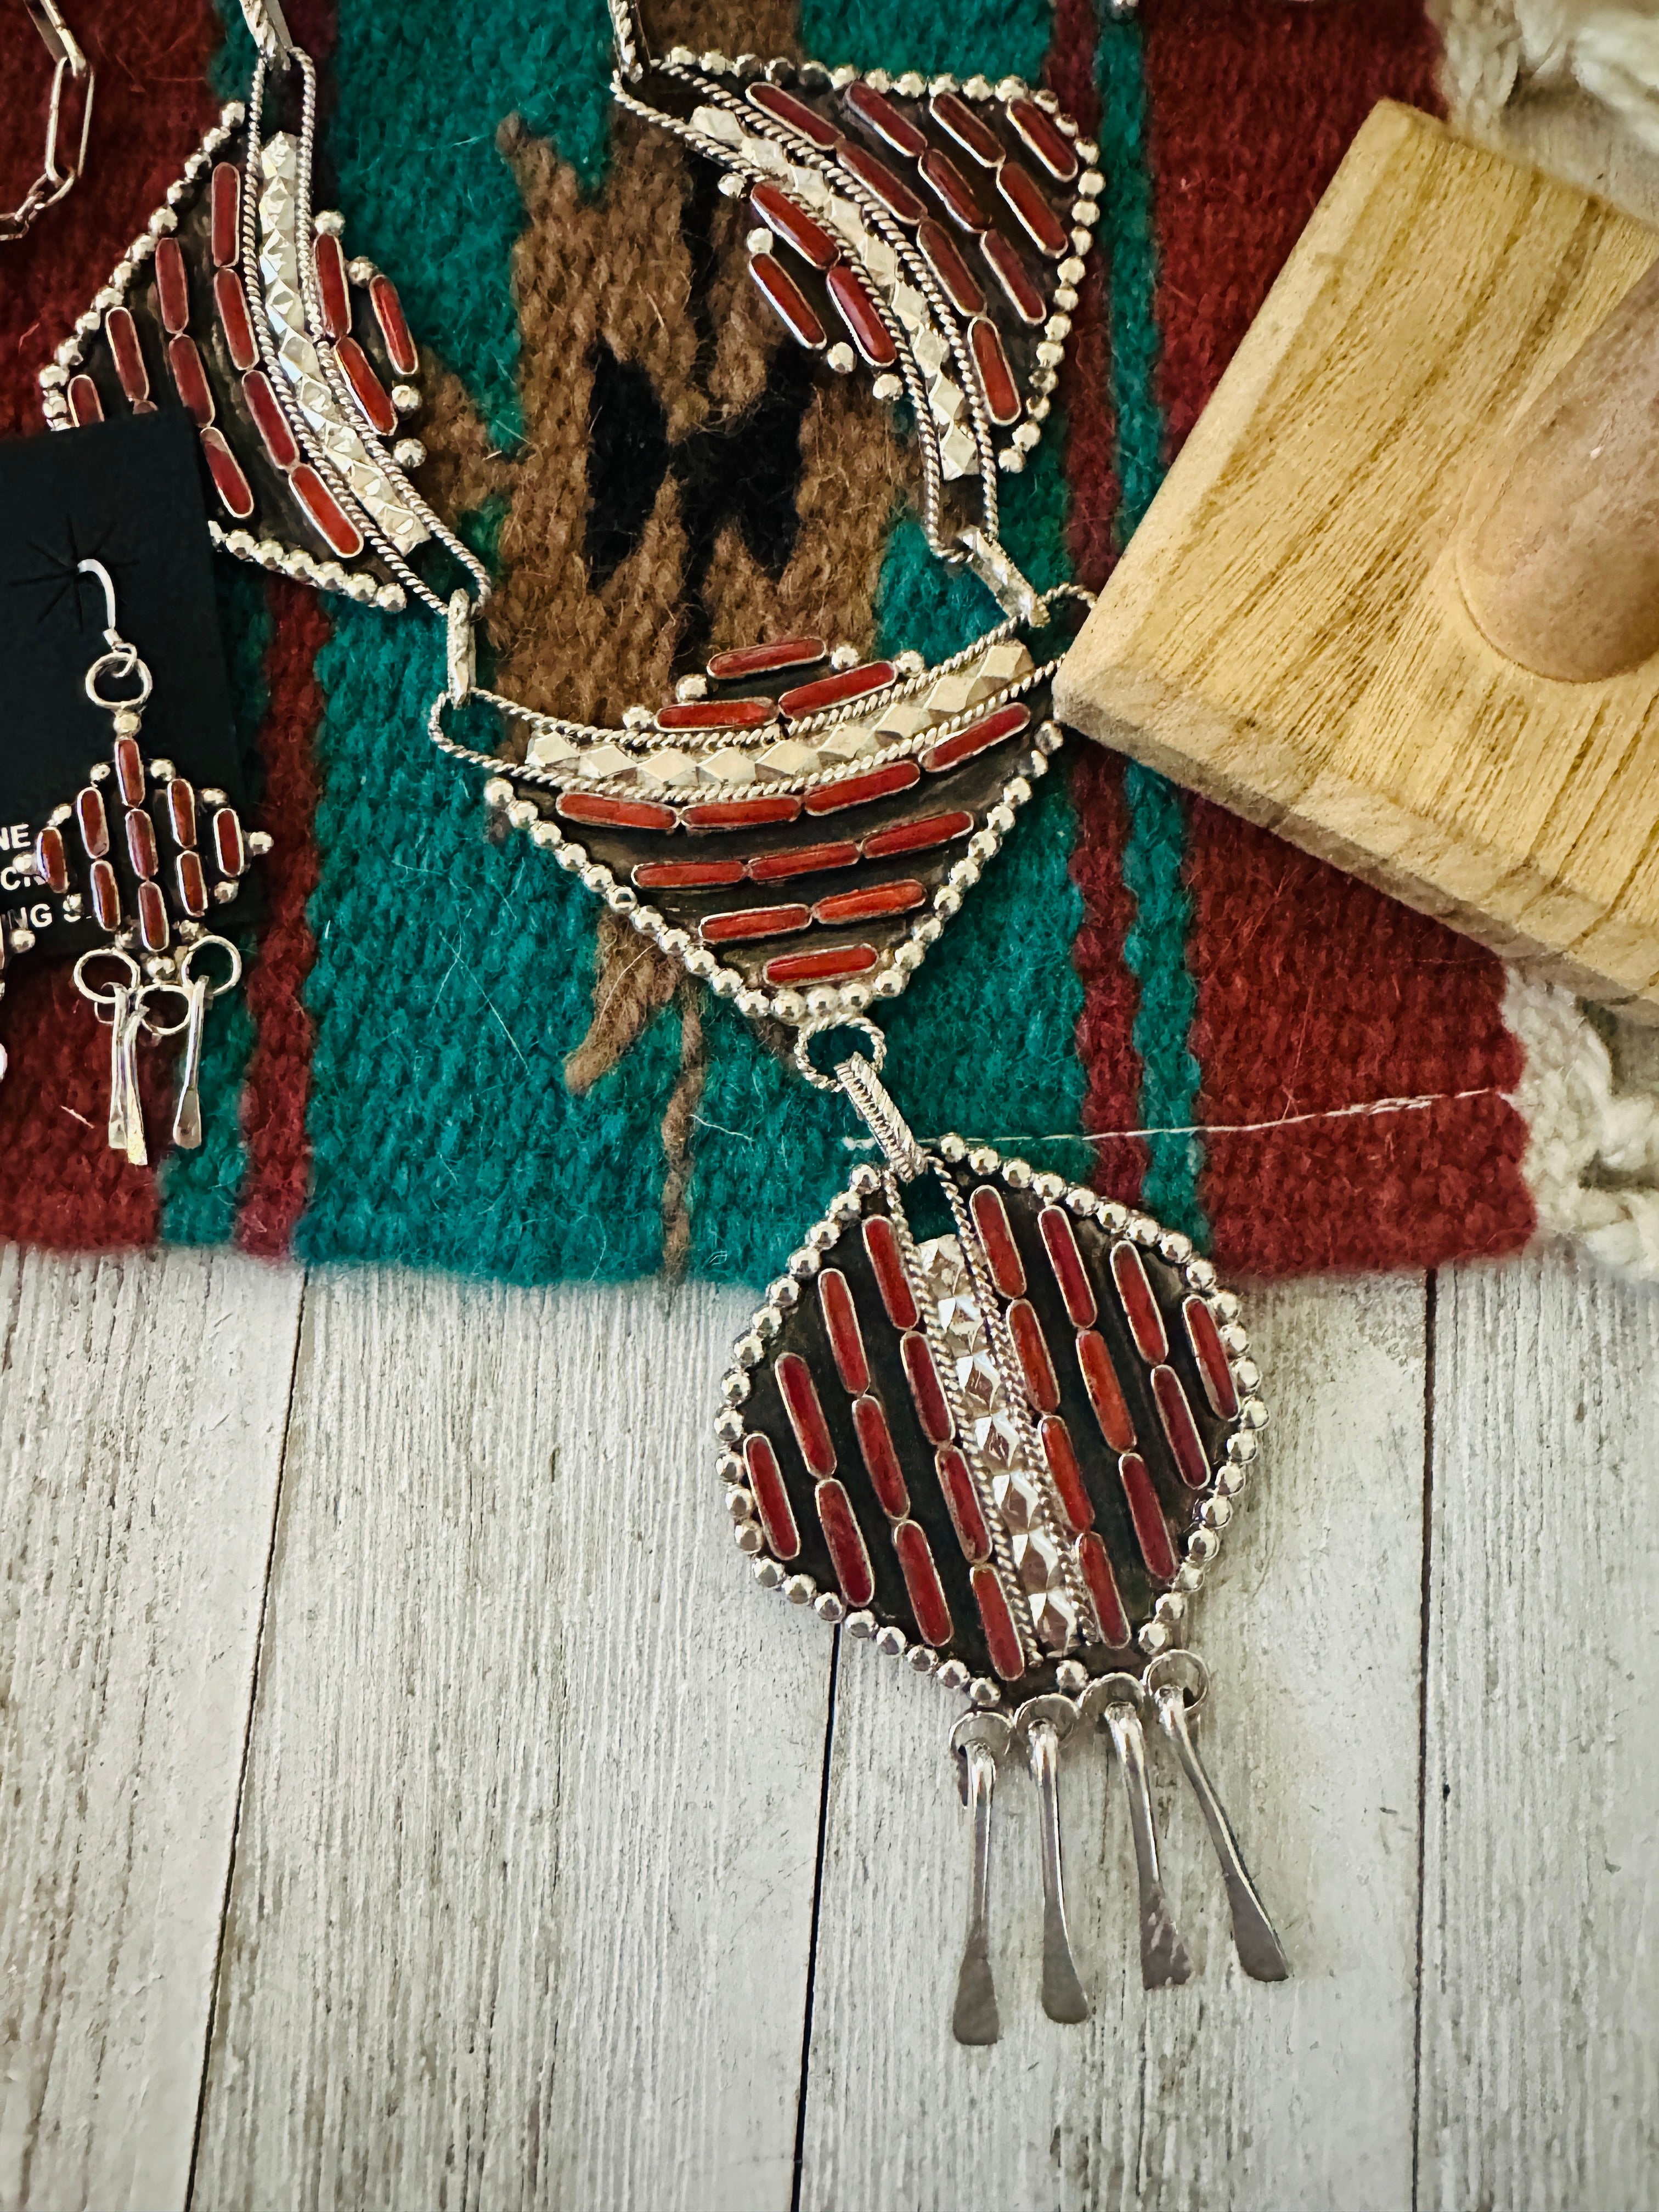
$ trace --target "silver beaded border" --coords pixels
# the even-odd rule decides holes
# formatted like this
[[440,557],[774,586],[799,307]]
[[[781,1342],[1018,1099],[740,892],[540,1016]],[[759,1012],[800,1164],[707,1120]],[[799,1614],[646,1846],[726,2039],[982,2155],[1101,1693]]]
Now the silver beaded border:
[[[1219,1285],[1213,1263],[1196,1255],[1189,1237],[1097,1193],[951,1133],[929,1149],[951,1165],[964,1161],[978,1177],[998,1176],[1008,1186],[1098,1223],[1109,1234],[1127,1238],[1178,1268],[1187,1291],[1200,1297],[1214,1316],[1239,1396],[1239,1410],[1227,1433],[1224,1459],[1207,1490],[1198,1497],[1174,1586],[1160,1595],[1135,1638],[1145,1664],[1177,1645],[1191,1605],[1215,1562],[1259,1451],[1268,1410],[1258,1394],[1261,1371],[1249,1352],[1237,1294]],[[849,1610],[838,1591],[818,1589],[811,1577],[791,1571],[769,1550],[739,1451],[746,1429],[741,1408],[750,1395],[750,1370],[763,1363],[789,1312],[847,1228],[862,1218],[866,1200],[882,1189],[882,1174],[871,1164],[860,1164],[771,1285],[733,1350],[733,1363],[721,1381],[722,1408],[715,1421],[716,1466],[738,1548],[750,1559],[757,1583],[877,1647],[984,1708],[1001,1703],[1004,1686],[923,1643],[912,1643],[894,1623],[878,1626],[868,1610]],[[1055,1669],[1059,1692],[1075,1698],[1092,1678],[1081,1662],[1068,1658]]]

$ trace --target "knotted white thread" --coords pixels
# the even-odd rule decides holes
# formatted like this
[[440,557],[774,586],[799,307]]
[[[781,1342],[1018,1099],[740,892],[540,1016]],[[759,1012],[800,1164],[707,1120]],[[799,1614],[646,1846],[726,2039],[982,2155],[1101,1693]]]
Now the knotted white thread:
[[1487,125],[1517,91],[1531,85],[1548,90],[1576,83],[1620,116],[1643,145],[1659,152],[1659,0],[1626,0],[1626,4],[1607,4],[1606,0],[1431,0],[1431,11],[1440,27],[1444,47],[1446,93],[1457,118]]

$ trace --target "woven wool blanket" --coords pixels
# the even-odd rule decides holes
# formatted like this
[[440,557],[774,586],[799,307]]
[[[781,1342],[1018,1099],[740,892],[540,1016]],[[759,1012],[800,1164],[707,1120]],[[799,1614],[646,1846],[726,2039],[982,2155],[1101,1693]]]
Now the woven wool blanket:
[[[62,965],[17,970],[0,1018],[13,1066],[0,1094],[0,1236],[63,1249],[230,1241],[259,1255],[430,1264],[526,1281],[676,1271],[763,1280],[856,1158],[850,1115],[807,1089],[729,1007],[687,981],[524,839],[489,839],[475,774],[435,754],[423,731],[443,657],[436,629],[219,562],[219,587],[240,729],[274,847],[245,991],[215,1012],[202,1082],[205,1145],[139,1170],[105,1147],[106,1042]],[[598,0],[454,0],[440,13],[384,0],[289,0],[294,29],[324,70],[323,136],[350,245],[392,274],[428,356],[429,486],[500,574],[490,639],[501,687],[533,707],[601,716],[662,686],[685,625],[723,644],[775,627],[942,656],[996,617],[977,586],[930,561],[910,508],[914,459],[884,410],[846,380],[817,391],[742,280],[738,210],[695,193],[680,150],[611,115],[607,27]],[[1518,980],[1469,941],[1079,739],[909,994],[890,1014],[890,1082],[919,1133],[962,1128],[1140,1203],[1243,1273],[1401,1266],[1508,1251],[1583,1216],[1607,1091],[1606,1054],[1568,1000]],[[1036,581],[1103,581],[1366,112],[1382,96],[1438,107],[1437,37],[1414,0],[1308,9],[1268,0],[1149,0],[1127,21],[1065,0],[677,0],[648,11],[659,42],[1048,82],[1103,149],[1103,270],[1084,297],[1052,434],[1006,500],[1007,542]],[[79,0],[75,21],[100,72],[88,179],[0,264],[0,431],[40,429],[33,378],[250,65],[251,47],[204,0]],[[27,18],[15,14],[0,164],[24,179],[38,151]],[[151,1128],[164,1127],[167,1068],[148,1066]],[[1630,1242],[1628,1206],[1588,1224]]]

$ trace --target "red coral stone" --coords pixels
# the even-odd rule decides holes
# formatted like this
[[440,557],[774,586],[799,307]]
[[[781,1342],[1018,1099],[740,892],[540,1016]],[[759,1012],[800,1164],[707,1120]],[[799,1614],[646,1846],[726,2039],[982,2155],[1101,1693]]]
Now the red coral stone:
[[220,268],[214,277],[215,302],[220,325],[234,367],[244,372],[257,366],[258,352],[245,293],[240,276],[234,269]]
[[633,883],[641,889],[687,889],[726,887],[743,879],[745,869],[741,860],[644,863],[633,869]]
[[822,1478],[834,1474],[837,1462],[835,1448],[824,1418],[811,1367],[799,1353],[780,1353],[775,1366],[776,1381],[797,1442],[809,1471]]
[[284,473],[295,466],[300,457],[300,448],[269,380],[262,371],[252,371],[242,378],[243,394],[272,464]]
[[807,104],[781,88],[765,82],[750,85],[746,97],[775,120],[805,137],[813,144],[823,151],[832,150],[837,144],[839,135],[835,127]]
[[1110,1647],[1121,1648],[1130,1643],[1130,1626],[1103,1542],[1097,1534],[1085,1534],[1078,1545],[1078,1559],[1098,1620],[1103,1641]]
[[819,1518],[841,1592],[849,1605],[860,1607],[868,1605],[874,1594],[874,1580],[869,1556],[847,1492],[838,1480],[826,1479],[817,1483],[815,1497]]
[[908,1487],[883,1407],[878,1399],[868,1395],[858,1397],[852,1408],[852,1415],[866,1472],[882,1509],[893,1519],[902,1519],[910,1509]]
[[940,1449],[936,1455],[936,1468],[943,1493],[964,1556],[971,1562],[988,1559],[993,1547],[981,1503],[963,1454],[954,1445]]
[[841,249],[836,239],[794,203],[787,193],[775,185],[763,182],[751,186],[750,200],[757,216],[814,268],[826,271],[839,259]]
[[289,479],[299,500],[332,550],[343,559],[349,559],[362,550],[363,540],[360,531],[314,469],[303,461],[292,469]]
[[78,374],[70,380],[67,391],[69,404],[77,427],[84,427],[104,420],[102,404],[96,386],[91,377],[85,374]]
[[103,329],[125,396],[135,406],[149,397],[149,380],[136,325],[130,311],[121,306],[107,309]]
[[1000,1194],[990,1184],[980,1184],[974,1188],[969,1201],[971,1217],[985,1249],[986,1256],[997,1286],[1006,1296],[1018,1297],[1026,1290],[1026,1274]]
[[813,665],[825,658],[828,648],[823,638],[799,636],[733,648],[714,654],[706,665],[709,679],[719,682],[734,681],[795,667]]
[[326,232],[317,234],[313,247],[314,266],[325,330],[330,337],[337,340],[349,333],[352,319],[345,258],[338,238]]
[[154,260],[158,307],[164,328],[173,337],[183,332],[188,325],[190,309],[188,272],[182,250],[175,238],[168,234],[156,240]]
[[939,125],[981,166],[994,169],[1003,157],[1004,149],[997,134],[959,94],[946,91],[933,94],[930,102],[931,113]]
[[100,859],[93,863],[89,871],[89,884],[95,915],[101,927],[112,934],[120,927],[121,912],[118,882],[113,868],[108,860]]
[[199,428],[204,429],[214,422],[217,408],[196,343],[186,332],[170,338],[167,349],[169,370],[180,401],[194,417]]
[[672,808],[650,802],[581,792],[565,791],[556,800],[556,811],[564,819],[589,825],[666,832],[674,830],[678,819]]
[[924,134],[882,94],[858,80],[848,85],[842,95],[844,103],[854,116],[894,151],[908,159],[915,160],[927,151],[928,143]]
[[221,432],[210,425],[199,432],[201,447],[222,504],[233,519],[242,521],[252,516],[254,509],[253,494],[240,465]]
[[146,950],[153,953],[165,951],[169,942],[170,930],[166,902],[159,885],[152,880],[140,880],[137,892],[137,909],[141,939]]
[[1043,323],[1047,312],[1044,297],[1030,276],[1015,246],[998,231],[988,231],[981,242],[981,249],[987,261],[1007,299],[1022,321],[1032,326]]
[[915,1328],[920,1312],[904,1266],[902,1251],[892,1223],[886,1215],[869,1215],[863,1223],[863,1241],[888,1316],[894,1327],[902,1331]]
[[1121,1451],[1130,1449],[1136,1442],[1135,1431],[1106,1343],[1097,1330],[1085,1329],[1077,1337],[1077,1354],[1085,1384],[1105,1439],[1113,1449]]
[[35,860],[37,873],[46,889],[59,896],[67,890],[69,879],[66,853],[61,832],[57,828],[48,828],[40,832],[35,842]]
[[1177,1561],[1160,1503],[1144,1459],[1137,1452],[1125,1453],[1120,1460],[1120,1475],[1138,1544],[1148,1570],[1155,1578],[1166,1583],[1172,1581],[1177,1570]]
[[1045,1418],[1039,1425],[1039,1438],[1053,1483],[1073,1532],[1079,1534],[1091,1526],[1095,1516],[1070,1432],[1065,1420],[1056,1414]]
[[1062,1208],[1052,1206],[1044,1207],[1038,1217],[1038,1224],[1054,1277],[1073,1324],[1079,1328],[1091,1328],[1097,1317],[1097,1307],[1092,1286],[1078,1246],[1071,1219]]
[[226,806],[216,810],[211,821],[211,833],[216,861],[222,875],[232,878],[240,877],[246,868],[247,859],[246,843],[240,818],[234,809]]
[[1182,1480],[1193,1490],[1202,1489],[1210,1480],[1212,1469],[1184,1389],[1174,1370],[1162,1364],[1152,1369],[1152,1382],[1160,1420]]
[[892,662],[880,660],[840,671],[783,691],[776,703],[783,714],[793,720],[880,690],[893,683],[896,672]]
[[919,1328],[905,1331],[900,1340],[901,1357],[923,1433],[936,1445],[947,1443],[953,1434],[953,1424],[931,1347]]
[[113,749],[113,760],[117,784],[124,801],[129,807],[139,805],[144,798],[145,784],[142,752],[135,739],[130,737],[116,738]]
[[751,277],[794,339],[807,349],[819,350],[828,340],[822,321],[794,279],[775,257],[767,252],[752,255],[749,264]]
[[365,417],[375,431],[384,436],[392,434],[398,420],[397,410],[359,343],[348,335],[337,340],[335,356],[344,373]]
[[927,894],[922,884],[909,878],[892,883],[838,894],[819,900],[813,908],[813,919],[822,925],[834,927],[910,911],[926,902]]
[[962,313],[971,315],[983,314],[986,304],[985,295],[953,240],[943,227],[930,218],[919,226],[918,237],[921,247],[951,301]]
[[992,422],[1003,427],[1017,421],[1023,409],[1018,391],[999,333],[990,321],[981,318],[970,325],[969,340]]
[[1064,134],[1050,115],[1032,100],[1017,99],[1008,103],[1005,111],[1012,127],[1048,174],[1060,182],[1069,182],[1078,173],[1079,163],[1073,143]]
[[199,856],[193,850],[179,853],[175,863],[175,878],[179,902],[187,915],[198,918],[205,915],[209,907],[209,896],[205,876]]
[[927,1535],[917,1522],[906,1519],[893,1531],[893,1540],[915,1619],[923,1641],[934,1648],[946,1644],[952,1636],[954,1625]]
[[972,1569],[971,1582],[994,1669],[1004,1680],[1016,1680],[1024,1670],[1024,1662],[1018,1635],[999,1578],[992,1566],[983,1565]]
[[737,910],[707,917],[701,925],[700,934],[704,944],[750,942],[796,932],[809,926],[811,912],[805,904],[786,904]]
[[921,769],[915,760],[899,760],[865,775],[827,784],[807,794],[805,803],[807,812],[816,816],[830,814],[908,789],[921,780]]
[[1202,1297],[1190,1296],[1182,1303],[1183,1321],[1205,1390],[1213,1412],[1229,1420],[1237,1414],[1239,1401],[1228,1357],[1214,1316]]
[[159,859],[154,826],[148,813],[139,806],[128,811],[125,819],[125,832],[129,859],[135,874],[144,878],[153,878],[157,871]]
[[766,696],[711,701],[667,702],[655,711],[655,726],[663,731],[761,727],[776,717],[777,705]]
[[106,854],[109,848],[108,820],[102,796],[95,786],[88,785],[78,793],[75,803],[76,822],[84,851],[90,859],[99,859]]
[[174,775],[165,786],[170,829],[175,844],[182,848],[193,848],[196,842],[196,807],[194,789],[187,780]]
[[750,879],[759,882],[788,878],[799,875],[838,869],[855,864],[860,856],[860,847],[853,842],[821,843],[805,848],[794,848],[756,858],[748,864]]
[[817,1277],[818,1297],[823,1318],[842,1385],[855,1397],[868,1390],[870,1372],[859,1321],[847,1279],[838,1268],[825,1267]]
[[921,173],[951,218],[959,227],[972,233],[981,233],[988,227],[987,218],[967,181],[954,162],[943,154],[931,149],[920,164]]
[[933,746],[925,757],[925,766],[933,773],[957,765],[1024,729],[1031,720],[1028,708],[1012,702]]
[[1018,162],[1007,159],[999,171],[998,182],[1001,194],[1034,246],[1048,258],[1060,259],[1069,251],[1070,240],[1066,228],[1051,206],[1034,178]]
[[234,262],[239,253],[241,179],[240,172],[234,163],[222,161],[215,164],[210,179],[210,243],[212,258],[216,266],[222,268]]
[[1130,1243],[1120,1242],[1114,1245],[1110,1258],[1111,1271],[1137,1349],[1149,1364],[1155,1364],[1167,1359],[1169,1346],[1164,1324],[1139,1253]]
[[829,271],[826,284],[830,295],[864,360],[872,367],[887,368],[898,359],[897,345],[860,276],[849,264],[841,264]]
[[922,201],[884,162],[859,146],[843,143],[838,156],[844,167],[868,188],[899,223],[908,226],[918,222],[927,212]]
[[1024,1299],[1016,1299],[1007,1309],[1006,1318],[1015,1349],[1020,1362],[1029,1397],[1040,1411],[1053,1413],[1060,1404],[1059,1385],[1050,1354],[1034,1308]]
[[752,1431],[744,1441],[744,1458],[750,1491],[755,1499],[770,1552],[780,1559],[789,1560],[799,1552],[799,1536],[786,1486],[772,1443],[764,1434]]
[[745,800],[704,802],[684,807],[679,818],[690,830],[716,830],[789,823],[798,818],[802,810],[802,799],[792,794],[778,794]]
[[764,980],[774,987],[840,980],[866,973],[878,963],[878,953],[869,945],[860,944],[822,951],[781,956],[765,963]]
[[369,285],[370,302],[393,369],[402,376],[414,376],[419,367],[418,351],[406,321],[398,291],[389,278],[377,273]]
[[866,859],[884,858],[932,848],[968,834],[974,827],[974,816],[965,811],[939,814],[902,823],[865,838],[860,850]]

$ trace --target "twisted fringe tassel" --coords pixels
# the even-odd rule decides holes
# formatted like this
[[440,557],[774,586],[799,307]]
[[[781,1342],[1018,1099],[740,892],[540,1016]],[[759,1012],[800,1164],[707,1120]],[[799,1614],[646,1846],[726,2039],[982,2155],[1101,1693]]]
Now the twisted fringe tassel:
[[1659,1094],[1618,1088],[1607,1047],[1569,991],[1510,969],[1504,1006],[1506,1022],[1524,1048],[1527,1064],[1512,1100],[1531,1132],[1523,1170],[1536,1203],[1540,1231],[1580,1240],[1606,1265],[1637,1280],[1659,1281]]
[[1431,0],[1431,11],[1440,27],[1444,45],[1446,90],[1455,113],[1478,125],[1489,124],[1516,92],[1530,84],[1547,90],[1576,83],[1620,116],[1640,143],[1659,153],[1659,5],[1601,3],[1601,0]]

